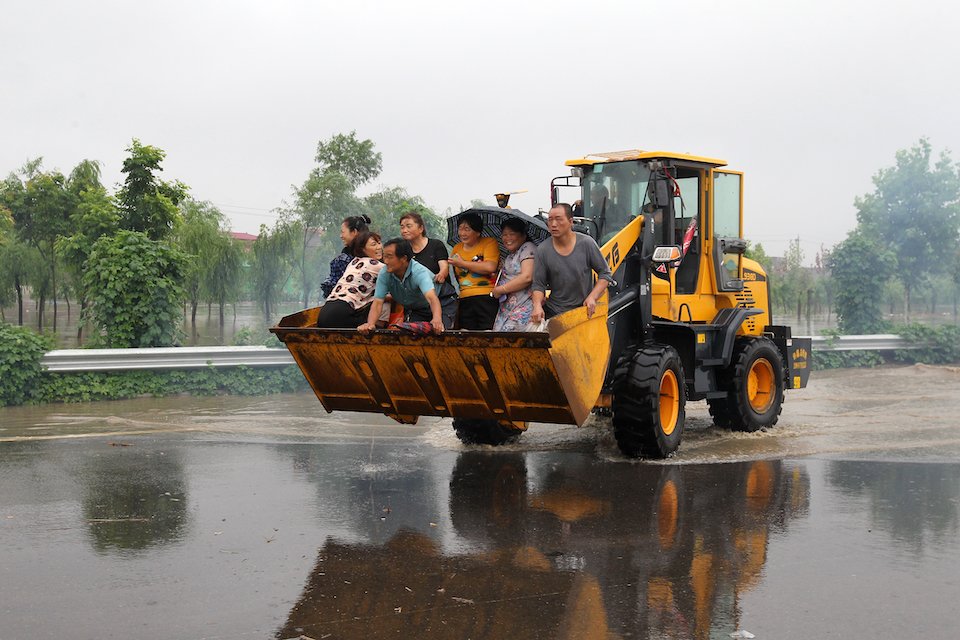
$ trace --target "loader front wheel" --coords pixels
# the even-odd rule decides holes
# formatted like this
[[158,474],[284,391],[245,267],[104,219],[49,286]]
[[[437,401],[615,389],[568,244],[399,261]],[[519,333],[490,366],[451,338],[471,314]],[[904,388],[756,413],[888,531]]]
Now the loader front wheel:
[[665,458],[679,447],[684,424],[686,393],[682,366],[679,356],[673,347],[661,345],[651,345],[621,357],[614,372],[612,409],[614,433],[619,447],[623,454],[630,457]]
[[784,367],[781,354],[773,342],[766,338],[741,338],[736,341],[731,365],[722,381],[728,395],[716,404],[725,406],[720,415],[726,415],[726,424],[717,421],[718,414],[714,412],[714,404],[710,405],[715,424],[728,427],[735,431],[752,432],[775,425],[782,410],[784,387]]
[[453,418],[453,424],[455,432],[459,440],[465,444],[479,444],[499,446],[514,441],[522,434],[524,430],[515,426],[511,422],[492,419]]

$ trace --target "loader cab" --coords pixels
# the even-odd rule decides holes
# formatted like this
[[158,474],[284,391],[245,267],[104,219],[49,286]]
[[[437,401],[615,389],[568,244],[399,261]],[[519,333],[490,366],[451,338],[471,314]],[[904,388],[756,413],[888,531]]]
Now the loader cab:
[[[725,160],[676,153],[629,150],[620,152],[599,153],[568,161],[572,175],[554,179],[551,193],[553,201],[581,201],[574,213],[577,230],[594,236],[606,256],[622,255],[636,242],[639,225],[630,225],[636,218],[646,215],[653,224],[654,244],[658,246],[671,245],[682,247],[683,259],[654,273],[655,316],[676,320],[710,321],[710,310],[737,305],[744,290],[742,257],[746,247],[742,231],[742,173],[725,169]],[[686,296],[710,296],[697,301],[685,300]],[[616,260],[607,258],[616,271]],[[720,299],[710,302],[716,294]]]
[[[602,247],[618,238],[616,245],[623,248],[624,242],[617,236],[637,218],[647,214],[653,223],[654,241],[656,246],[673,245],[685,247],[683,260],[671,270],[671,279],[675,281],[675,293],[688,294],[696,291],[700,275],[700,261],[710,166],[698,158],[686,162],[681,158],[636,151],[602,154],[567,163],[573,165],[573,173],[579,180],[581,206],[575,210],[575,221],[579,231],[592,235]],[[564,187],[570,186],[570,181],[559,178],[553,181],[553,198],[560,197]]]

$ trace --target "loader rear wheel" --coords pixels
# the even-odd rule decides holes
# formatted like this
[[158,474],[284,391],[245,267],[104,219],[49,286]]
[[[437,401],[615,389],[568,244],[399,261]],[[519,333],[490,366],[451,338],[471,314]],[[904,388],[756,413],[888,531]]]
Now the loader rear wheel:
[[661,345],[651,345],[621,357],[614,372],[612,409],[614,433],[619,447],[623,454],[630,457],[665,458],[679,447],[684,425],[686,393],[682,366],[679,356],[673,347]]
[[784,367],[781,354],[772,341],[766,338],[739,338],[735,345],[731,365],[721,378],[723,387],[727,392],[727,397],[710,402],[710,411],[715,424],[737,431],[752,432],[775,425],[782,410],[784,387]]
[[455,432],[459,440],[465,444],[481,444],[498,446],[514,441],[522,434],[524,430],[516,427],[510,422],[490,419],[454,418],[453,423]]

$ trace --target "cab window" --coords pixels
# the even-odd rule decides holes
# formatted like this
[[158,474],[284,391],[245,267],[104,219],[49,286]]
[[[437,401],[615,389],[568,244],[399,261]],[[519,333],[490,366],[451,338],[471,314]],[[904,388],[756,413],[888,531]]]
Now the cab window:
[[737,174],[732,174],[714,171],[714,226],[713,233],[714,237],[741,237],[740,224],[741,189],[741,176]]
[[714,240],[714,258],[717,275],[718,287],[720,291],[735,291],[742,290],[743,284],[740,278],[741,258],[745,244],[741,241],[741,210],[742,176],[737,174],[714,171],[713,207],[714,211],[713,236]]
[[582,216],[589,220],[588,224],[601,245],[614,235],[639,214],[646,195],[650,172],[640,161],[626,161],[594,165],[584,179]]

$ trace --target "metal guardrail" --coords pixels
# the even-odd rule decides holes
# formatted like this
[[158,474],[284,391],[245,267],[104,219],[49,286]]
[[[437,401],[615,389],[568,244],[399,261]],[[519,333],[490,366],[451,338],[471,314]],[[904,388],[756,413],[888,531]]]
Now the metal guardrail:
[[834,338],[814,337],[812,341],[812,350],[817,351],[850,351],[863,350],[886,351],[917,348],[916,343],[912,344],[897,334],[877,334],[875,335],[847,335]]
[[[130,370],[176,370],[246,366],[251,367],[271,367],[295,364],[287,349],[271,348],[260,346],[220,346],[214,347],[187,347],[108,349],[70,349],[49,351],[40,362],[51,372],[115,371]],[[893,334],[875,335],[853,335],[834,338],[812,337],[812,351],[841,351],[870,350],[885,351],[913,348],[905,339]]]
[[257,367],[291,365],[296,364],[287,349],[271,348],[260,346],[218,346],[214,347],[186,347],[107,349],[74,349],[56,350],[46,353],[40,363],[50,371],[65,372],[142,370],[176,370],[246,366]]

